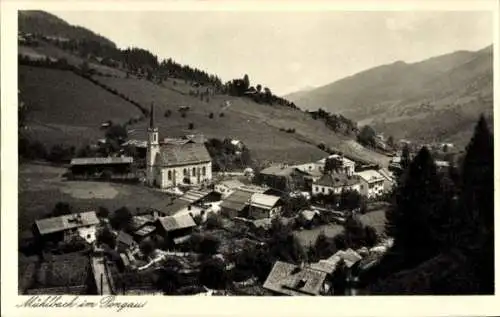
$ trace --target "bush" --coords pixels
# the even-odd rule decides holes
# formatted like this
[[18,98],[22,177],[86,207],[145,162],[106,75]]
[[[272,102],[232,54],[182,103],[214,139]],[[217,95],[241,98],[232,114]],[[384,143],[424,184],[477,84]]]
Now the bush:
[[172,110],[166,110],[165,114],[163,115],[166,117],[170,117],[172,112],[170,111]]
[[199,283],[209,288],[214,289],[223,289],[227,286],[230,281],[229,276],[225,269],[225,266],[224,262],[218,259],[211,259],[201,264],[200,272],[198,277]]
[[52,217],[56,217],[64,215],[67,215],[72,213],[72,209],[68,202],[57,202],[51,214]]
[[110,218],[110,222],[111,226],[117,230],[123,229],[126,230],[129,228],[132,220],[132,215],[129,209],[125,207],[122,207],[114,212]]
[[214,118],[214,114],[212,113],[210,113],[209,116],[210,119],[213,119]]
[[191,236],[190,243],[191,249],[195,252],[201,253],[205,255],[211,255],[216,254],[220,244],[220,241],[215,237],[211,235],[194,234]]
[[97,216],[101,218],[105,218],[109,217],[110,212],[109,211],[106,207],[101,207],[103,206],[99,207],[97,212]]
[[220,117],[224,117],[224,113],[220,113],[219,116]]
[[111,248],[114,249],[116,245],[116,236],[106,227],[104,227],[104,228],[98,231],[96,235],[96,240],[99,244],[103,244],[107,245]]
[[222,220],[220,216],[212,212],[207,215],[207,219],[205,224],[206,228],[210,230],[220,228],[222,227]]
[[187,115],[186,112],[182,112],[181,115],[182,118],[186,118]]
[[194,124],[193,123],[189,123],[188,128],[190,130],[194,129]]

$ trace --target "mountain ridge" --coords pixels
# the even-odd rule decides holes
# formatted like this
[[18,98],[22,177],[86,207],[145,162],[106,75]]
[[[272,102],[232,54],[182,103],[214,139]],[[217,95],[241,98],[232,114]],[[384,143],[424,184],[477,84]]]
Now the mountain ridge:
[[[490,118],[492,114],[493,49],[492,44],[476,51],[468,51],[462,50],[429,58],[415,63],[398,62],[377,66],[317,88],[299,96],[292,94],[286,96],[302,109],[313,110],[321,108],[331,112],[342,114],[357,121],[361,124],[372,124],[379,131],[400,138],[409,138],[428,141],[436,138],[431,135],[433,127],[425,122],[432,111],[444,119],[443,125],[453,126],[453,122],[446,123],[446,113],[456,112],[462,122],[466,118],[469,122],[467,129],[476,121],[479,114],[484,112]],[[393,124],[399,121],[410,123],[410,130],[405,132],[399,124]],[[439,139],[454,139],[454,133],[441,133]],[[464,109],[464,103],[475,108],[475,112],[470,109]],[[413,125],[421,124],[418,130]],[[465,143],[464,139],[458,143]]]

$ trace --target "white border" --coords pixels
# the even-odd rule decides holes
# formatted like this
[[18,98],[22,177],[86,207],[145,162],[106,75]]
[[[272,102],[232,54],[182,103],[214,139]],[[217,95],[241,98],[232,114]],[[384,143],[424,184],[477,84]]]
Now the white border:
[[[1,5],[1,116],[1,166],[2,176],[1,269],[2,316],[29,316],[52,315],[60,313],[74,316],[105,315],[115,314],[114,311],[103,309],[17,309],[13,306],[19,303],[28,296],[17,296],[17,136],[17,117],[16,113],[17,93],[17,9],[65,10],[78,11],[122,11],[145,10],[150,11],[173,10],[186,11],[223,10],[246,11],[310,11],[325,10],[348,11],[399,11],[448,10],[459,11],[484,10],[491,11],[494,16],[494,71],[494,96],[498,97],[499,87],[498,75],[499,65],[499,1],[478,1],[471,1],[303,1],[172,1],[166,2],[88,1],[84,2],[64,1],[41,2],[3,1]],[[153,316],[189,316],[196,315],[219,316],[320,316],[486,316],[500,315],[500,296],[444,296],[440,297],[426,296],[393,297],[383,296],[351,297],[294,298],[276,297],[271,298],[251,297],[127,297],[122,300],[148,301],[148,305],[142,309],[125,310],[118,314],[132,315],[145,314]],[[494,97],[495,103],[494,116],[498,117],[498,100]],[[500,181],[498,168],[495,168],[495,185]],[[496,286],[500,289],[500,277],[496,269]],[[494,120],[494,130],[499,131],[498,120]],[[495,227],[500,229],[498,210]],[[495,138],[495,148],[500,148],[499,138]],[[496,234],[496,246],[500,245],[499,234]],[[500,260],[496,251],[496,263],[498,268]],[[498,154],[494,165],[498,167]],[[494,199],[498,203],[498,190]]]

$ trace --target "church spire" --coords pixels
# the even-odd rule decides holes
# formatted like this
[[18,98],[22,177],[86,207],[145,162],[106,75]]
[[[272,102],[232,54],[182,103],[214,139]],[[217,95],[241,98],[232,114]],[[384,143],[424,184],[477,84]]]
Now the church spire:
[[151,102],[150,118],[150,129],[154,129],[154,104],[152,103]]

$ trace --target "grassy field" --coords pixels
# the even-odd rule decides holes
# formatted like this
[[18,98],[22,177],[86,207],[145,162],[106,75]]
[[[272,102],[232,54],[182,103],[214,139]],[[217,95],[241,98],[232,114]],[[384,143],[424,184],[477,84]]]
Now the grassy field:
[[19,169],[19,203],[18,218],[20,231],[28,229],[36,219],[40,218],[50,213],[57,202],[61,201],[69,203],[75,211],[82,211],[97,210],[100,206],[105,207],[112,211],[124,206],[132,210],[148,206],[167,199],[166,195],[143,186],[137,185],[120,184],[101,182],[73,181],[64,181],[61,176],[66,170],[60,167],[34,164],[20,164]]
[[[330,224],[317,227],[311,230],[307,230],[295,231],[295,234],[298,238],[301,243],[304,247],[308,247],[313,244],[314,244],[318,236],[323,231],[327,237],[333,237],[342,232],[343,230],[343,226],[335,224]],[[378,233],[382,233],[384,231],[385,217],[385,210],[378,210],[359,216],[364,225],[369,225],[374,227]]]

